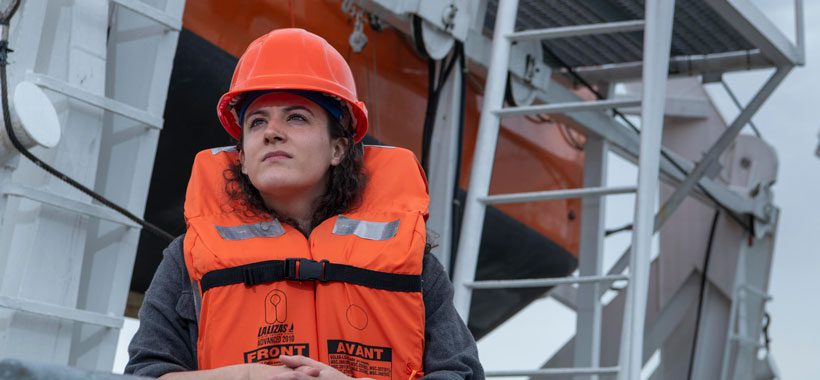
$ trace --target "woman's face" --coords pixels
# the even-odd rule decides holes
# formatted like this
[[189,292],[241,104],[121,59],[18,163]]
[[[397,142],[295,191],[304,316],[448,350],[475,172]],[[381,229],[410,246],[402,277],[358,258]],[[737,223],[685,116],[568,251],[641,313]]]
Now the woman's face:
[[345,151],[345,139],[331,139],[329,132],[329,119],[327,114],[321,107],[309,100],[295,94],[283,92],[274,92],[262,96],[252,102],[246,111],[243,123],[243,147],[240,157],[242,172],[248,176],[251,182],[258,189],[269,208],[271,199],[304,196],[319,197],[325,192],[329,167],[340,164]]

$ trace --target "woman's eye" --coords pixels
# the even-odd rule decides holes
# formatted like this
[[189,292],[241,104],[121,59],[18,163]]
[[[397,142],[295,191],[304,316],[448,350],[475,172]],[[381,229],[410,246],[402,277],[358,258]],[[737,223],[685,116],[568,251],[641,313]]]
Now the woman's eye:
[[298,113],[294,113],[287,116],[287,121],[293,121],[306,122],[307,120],[308,119],[304,116]]
[[265,124],[265,120],[260,118],[259,119],[255,119],[250,122],[249,128],[255,128],[253,127],[261,126]]

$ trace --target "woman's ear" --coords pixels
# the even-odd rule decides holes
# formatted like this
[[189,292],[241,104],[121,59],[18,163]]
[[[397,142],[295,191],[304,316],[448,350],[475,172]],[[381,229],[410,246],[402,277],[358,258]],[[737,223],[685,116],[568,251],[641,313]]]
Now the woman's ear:
[[244,154],[244,150],[240,150],[239,153],[239,159],[241,168],[241,172],[246,175],[247,175],[247,173],[244,164],[245,158]]
[[348,148],[349,140],[346,138],[336,138],[331,144],[332,151],[331,154],[331,166],[338,166],[344,158],[345,155]]

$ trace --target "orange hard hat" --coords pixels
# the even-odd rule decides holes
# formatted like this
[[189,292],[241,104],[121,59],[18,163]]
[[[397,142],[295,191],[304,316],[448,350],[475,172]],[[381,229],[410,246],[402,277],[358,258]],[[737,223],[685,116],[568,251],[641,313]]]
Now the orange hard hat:
[[243,94],[250,91],[271,90],[300,90],[317,91],[338,99],[346,104],[351,116],[351,128],[355,129],[355,142],[359,142],[364,136],[368,126],[367,111],[364,103],[358,100],[354,79],[350,67],[338,51],[323,38],[302,29],[294,28],[274,30],[252,42],[240,58],[233,75],[229,91],[222,96],[217,105],[217,115],[225,130],[236,139],[240,139],[241,129],[236,107],[242,102]]

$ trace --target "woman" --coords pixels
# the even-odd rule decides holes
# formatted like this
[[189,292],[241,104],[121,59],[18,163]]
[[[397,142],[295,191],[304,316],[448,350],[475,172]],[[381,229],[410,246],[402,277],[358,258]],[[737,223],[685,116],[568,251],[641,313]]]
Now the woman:
[[375,378],[381,379],[444,378],[484,378],[474,341],[452,306],[452,286],[440,264],[429,253],[425,231],[428,202],[426,181],[412,152],[399,148],[363,147],[358,144],[368,130],[366,106],[357,100],[352,74],[343,57],[322,38],[300,29],[279,29],[259,38],[250,45],[238,62],[229,91],[220,100],[216,111],[225,130],[238,141],[234,148],[206,150],[197,155],[186,195],[185,212],[188,232],[168,246],[140,311],[141,326],[130,345],[127,373],[173,379],[220,379]]

